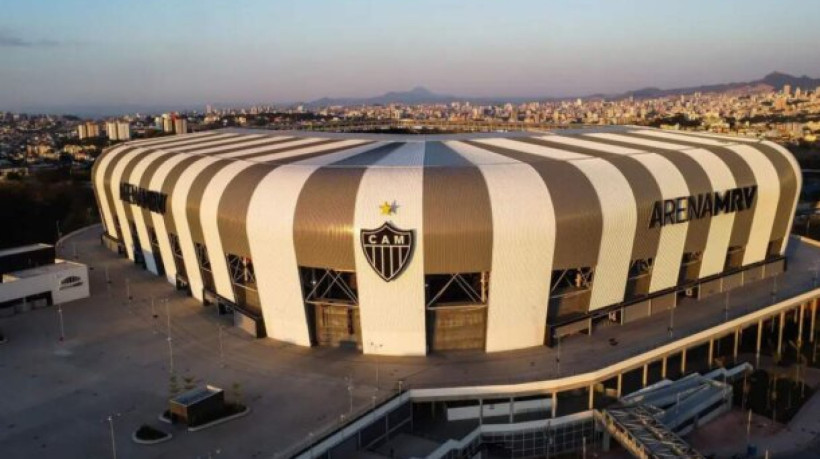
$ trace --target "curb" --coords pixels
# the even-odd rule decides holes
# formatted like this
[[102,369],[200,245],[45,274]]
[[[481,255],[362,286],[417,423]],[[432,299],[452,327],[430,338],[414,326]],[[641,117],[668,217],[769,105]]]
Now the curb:
[[90,230],[96,227],[101,227],[103,223],[97,223],[77,229],[63,236],[57,240],[54,244],[55,249],[59,249],[62,246],[66,239],[73,237],[82,232]]
[[219,425],[245,416],[249,414],[251,410],[249,407],[245,407],[245,410],[227,417],[219,419],[203,425],[195,427],[188,427],[188,432],[195,432]]
[[167,436],[163,438],[155,440],[142,440],[136,437],[136,432],[134,432],[131,437],[132,441],[138,444],[147,445],[154,445],[162,443],[170,440],[174,437],[171,433],[167,433],[166,432]]

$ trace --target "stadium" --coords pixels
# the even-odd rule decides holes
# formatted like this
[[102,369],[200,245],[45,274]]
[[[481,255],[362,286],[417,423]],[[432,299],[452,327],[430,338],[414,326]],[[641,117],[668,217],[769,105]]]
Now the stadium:
[[94,164],[93,183],[104,227],[103,243],[222,313],[233,314],[235,323],[255,335],[305,346],[350,346],[369,354],[416,355],[459,349],[479,349],[492,353],[554,344],[563,337],[614,323],[628,323],[674,308],[681,296],[702,298],[782,273],[787,268],[786,247],[801,184],[800,168],[787,150],[769,141],[629,127],[610,127],[535,133],[470,133],[427,136],[264,131],[232,129],[128,142],[107,149]]

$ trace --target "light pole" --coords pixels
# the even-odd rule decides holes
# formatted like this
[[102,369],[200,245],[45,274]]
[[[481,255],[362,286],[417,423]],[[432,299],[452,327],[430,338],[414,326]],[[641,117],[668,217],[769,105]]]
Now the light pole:
[[117,458],[116,446],[114,428],[114,424],[113,420],[114,416],[119,416],[119,413],[116,414],[113,414],[108,416],[107,420],[109,424],[110,429],[110,433],[112,452],[112,458],[115,459]]
[[[376,359],[376,391],[378,392],[380,389],[380,356],[377,352]],[[380,352],[384,344],[377,344],[372,341],[370,343],[371,349],[378,349]]]
[[63,342],[65,337],[64,328],[64,324],[63,315],[62,311],[61,304],[58,304],[58,308],[57,313],[58,311],[60,330],[60,334],[59,341]]
[[674,337],[674,315],[675,307],[671,307],[673,308],[670,308],[670,321],[668,329],[669,333],[669,337],[671,341]]
[[166,313],[167,319],[167,340],[169,348],[169,372],[172,376],[174,372],[174,366],[173,349],[171,331],[171,318],[169,310],[169,302],[167,298],[165,298]]
[[221,324],[219,324],[218,335],[219,340],[219,344],[220,360],[222,367],[225,367],[224,357],[223,336],[223,332],[224,326]]
[[347,389],[349,396],[349,414],[353,415],[352,414],[353,408],[353,387],[354,389],[352,378],[349,374],[347,378]]

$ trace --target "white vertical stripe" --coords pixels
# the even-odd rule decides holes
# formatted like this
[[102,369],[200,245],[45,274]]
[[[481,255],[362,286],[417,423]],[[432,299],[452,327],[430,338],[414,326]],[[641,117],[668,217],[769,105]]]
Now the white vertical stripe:
[[[653,264],[649,290],[650,293],[675,286],[678,281],[689,222],[685,222],[661,227],[658,247]],[[689,196],[690,193],[684,177],[671,161],[655,153],[630,156],[640,162],[654,177],[659,187],[663,200]],[[640,224],[648,224],[647,221]]]
[[494,139],[475,139],[474,141],[478,143],[504,148],[527,153],[542,155],[547,155],[553,159],[564,160],[573,160],[587,158],[590,156],[582,154],[550,147],[521,142],[503,138],[496,138]]
[[[94,178],[95,186],[100,202],[100,209],[101,217],[105,225],[107,233],[111,236],[117,238],[123,237],[117,234],[111,207],[113,203],[109,203],[105,185],[105,175],[111,163],[115,157],[123,154],[124,146],[119,146],[114,148],[99,159],[100,163],[97,167],[96,174]],[[112,188],[120,186],[111,181],[110,185]]]
[[[786,148],[771,141],[764,141],[763,144],[771,147],[784,156],[789,162],[795,173],[796,186],[794,196],[792,200],[791,211],[788,216],[789,222],[793,222],[803,182],[802,171],[799,164],[791,153]],[[780,249],[780,253],[781,255],[785,254],[786,247],[789,239],[788,230],[786,235],[783,239]]]
[[126,216],[124,205],[121,199],[120,190],[120,185],[122,182],[122,176],[126,167],[133,161],[136,156],[145,150],[138,148],[128,153],[114,167],[111,178],[111,188],[115,211],[120,224],[120,228],[122,232],[121,238],[126,249],[127,256],[131,261],[135,260],[134,247],[133,248],[134,240],[130,228],[129,221]]
[[[252,148],[243,148],[242,150],[224,153],[218,153],[214,155],[223,158],[243,158],[246,156],[258,153],[267,152],[271,152],[287,148],[304,143],[308,141],[315,141],[315,139],[301,139],[291,138],[291,140],[277,144],[265,146],[256,146]],[[279,136],[275,137],[268,137],[266,141],[283,140],[288,138],[285,136]]]
[[[655,131],[636,131],[637,133],[651,135],[659,138],[691,142],[706,146],[720,146],[725,147],[737,153],[749,166],[752,171],[758,186],[757,195],[757,202],[754,212],[750,234],[743,257],[743,266],[764,260],[773,229],[773,224],[779,199],[780,190],[780,178],[771,161],[751,144],[733,145],[724,141],[695,136],[688,136]],[[680,146],[688,152],[693,148]],[[785,239],[781,249],[785,250]],[[641,141],[646,143],[655,141]]]
[[[203,282],[191,232],[187,212],[190,189],[194,181],[205,168],[219,159],[211,157],[203,157],[190,164],[180,176],[172,193],[171,200],[171,206],[182,252],[192,296],[203,302]],[[221,254],[213,254],[209,251],[208,255],[210,260]]]
[[[703,252],[699,278],[706,277],[723,272],[736,213],[725,213],[716,216],[712,216],[705,247]],[[725,162],[714,153],[704,149],[688,149],[685,153],[697,161],[710,180],[712,190],[719,191],[727,190],[737,187],[733,174]]]
[[[588,140],[556,136],[546,138],[564,143],[619,155],[629,156],[642,164],[654,178],[661,192],[663,200],[689,196],[689,190],[683,175],[671,161],[656,153],[619,146],[605,144]],[[653,261],[652,274],[649,289],[650,294],[677,285],[689,222],[661,227],[657,251]],[[614,136],[620,140],[629,141],[630,137]],[[638,224],[648,224],[648,222],[641,222]]]
[[[623,301],[637,222],[637,209],[635,197],[627,180],[617,168],[607,161],[586,155],[515,141],[515,149],[537,155],[566,161],[576,167],[588,177],[597,195],[601,206],[602,218],[602,233],[599,254],[594,274],[590,304],[590,310],[598,309]],[[483,142],[501,146],[498,142]]]
[[199,133],[189,134],[182,136],[165,136],[141,140],[132,140],[125,143],[122,145],[129,147],[134,147],[153,148],[152,145],[154,145],[170,141],[168,140],[177,139],[173,142],[168,142],[170,144],[194,141],[209,134],[213,134],[213,131],[205,131]]
[[767,157],[760,151],[749,145],[739,145],[726,147],[738,154],[749,166],[753,173],[757,187],[757,201],[754,211],[749,239],[746,246],[743,259],[743,265],[759,262],[765,259],[772,231],[780,193],[780,180],[775,168]]
[[169,148],[162,146],[160,149],[167,151],[171,151],[179,153],[204,154],[211,152],[219,151],[235,147],[235,142],[238,142],[248,138],[255,138],[259,136],[243,136],[231,135],[233,136],[216,139],[210,139],[206,142],[200,144],[190,145],[180,145]]
[[[392,355],[424,355],[426,351],[426,317],[424,281],[423,201],[422,196],[423,166],[425,147],[425,142],[408,142],[369,167],[362,176],[357,196],[353,229],[354,251],[359,301],[363,348],[365,353]],[[369,264],[365,256],[360,237],[361,231],[380,228],[387,220],[400,229],[414,231],[415,246],[404,272],[390,282],[384,281]],[[387,216],[381,213],[379,206],[384,201],[397,203],[399,207],[395,214]],[[410,167],[390,167],[399,163]]]
[[221,134],[203,139],[185,139],[181,141],[160,145],[153,148],[167,151],[180,152],[184,152],[187,150],[197,150],[238,140],[240,138],[235,134]]
[[[174,285],[176,278],[177,272],[172,249],[170,245],[169,234],[165,224],[164,214],[151,213],[151,216],[158,240],[167,280]],[[163,185],[168,175],[173,169],[177,165],[188,157],[185,155],[173,155],[159,166],[152,177],[149,187],[151,191],[162,192]],[[172,212],[171,203],[167,201],[166,206],[166,214]]]
[[602,139],[629,143],[646,147],[665,149],[672,149],[680,151],[683,151],[692,147],[685,145],[656,140],[632,137],[618,134],[606,133],[593,133],[589,134],[585,134],[586,137]]
[[571,137],[556,135],[553,134],[541,137],[543,140],[584,148],[610,153],[627,155],[632,154],[644,153],[647,151],[615,145],[613,145],[587,140],[577,137]]
[[310,346],[310,337],[294,245],[293,230],[296,206],[300,192],[308,178],[323,165],[330,164],[382,145],[372,144],[360,148],[334,153],[276,168],[260,181],[250,200],[247,219],[247,228],[249,241],[267,333],[270,338],[306,346]]
[[488,308],[486,351],[490,352],[510,350],[543,345],[545,336],[556,229],[555,214],[550,194],[542,178],[530,165],[459,142],[445,142],[448,146],[476,165],[481,172],[487,185],[492,212],[493,228],[493,245]]
[[204,240],[209,252],[216,293],[225,298],[235,301],[229,269],[218,228],[218,217],[219,205],[224,192],[232,180],[240,173],[253,164],[242,161],[236,161],[220,169],[212,178],[204,190],[200,208],[200,218]]
[[[297,149],[285,152],[274,153],[250,159],[251,161],[258,162],[275,161],[301,155],[309,153],[313,153],[346,147],[347,148],[352,148],[367,142],[366,140],[361,140],[349,139],[331,143]],[[288,145],[288,146],[292,146],[296,143]]]
[[590,159],[571,162],[587,175],[597,194],[601,205],[603,225],[598,260],[594,273],[590,304],[590,311],[623,301],[637,221],[636,201],[629,183],[616,167],[610,163],[600,159]]
[[736,143],[732,141],[728,142],[724,140],[691,135],[686,135],[654,130],[636,130],[631,132],[641,135],[656,137],[660,139],[666,139],[674,141],[676,140],[686,142],[697,143],[706,146],[727,146]]
[[[142,208],[131,203],[131,211],[134,219],[142,249],[143,257],[145,261],[147,270],[155,274],[159,274],[156,261],[150,241],[147,228],[147,223],[143,217]],[[155,151],[147,155],[135,165],[127,181],[135,186],[139,186],[141,180],[148,166],[156,160],[169,153],[159,151]]]
[[249,149],[254,146],[274,140],[278,139],[280,137],[263,137],[259,135],[249,135],[247,136],[243,136],[231,139],[224,143],[236,142],[241,140],[245,141],[240,144],[233,144],[210,147],[201,149],[197,148],[194,154],[210,154],[217,153],[221,151],[228,150],[236,148]]

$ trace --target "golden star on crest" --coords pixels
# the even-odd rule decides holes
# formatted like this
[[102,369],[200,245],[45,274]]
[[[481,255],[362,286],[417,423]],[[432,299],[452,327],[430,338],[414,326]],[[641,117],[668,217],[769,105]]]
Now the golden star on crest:
[[394,203],[389,203],[385,200],[379,207],[382,215],[390,215],[396,213],[398,207],[395,201],[392,202]]

